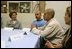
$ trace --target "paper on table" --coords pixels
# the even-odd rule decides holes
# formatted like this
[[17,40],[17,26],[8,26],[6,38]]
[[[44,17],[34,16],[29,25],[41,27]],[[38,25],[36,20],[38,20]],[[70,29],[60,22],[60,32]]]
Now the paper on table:
[[13,41],[23,38],[23,33],[20,33],[10,36],[8,40],[11,41]]
[[30,28],[24,28],[21,30],[28,32],[30,31]]
[[5,41],[1,40],[1,48],[5,48],[6,46]]
[[4,27],[4,30],[13,30],[13,28],[9,27]]

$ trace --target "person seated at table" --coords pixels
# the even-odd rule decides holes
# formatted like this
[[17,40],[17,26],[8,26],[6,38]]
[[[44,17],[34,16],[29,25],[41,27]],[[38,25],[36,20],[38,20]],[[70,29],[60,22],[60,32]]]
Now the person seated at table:
[[[44,20],[48,21],[47,22],[45,27],[43,29],[45,30],[40,30],[36,28],[36,25],[32,25],[32,33],[39,35],[43,38],[45,42],[44,45],[45,48],[61,48],[62,46],[62,41],[64,37],[63,34],[64,36],[64,31],[60,24],[59,23],[54,17],[55,13],[54,9],[50,8],[48,9],[46,9],[44,13]],[[43,43],[42,40],[41,43]]]
[[17,20],[17,12],[13,11],[11,13],[10,11],[9,17],[12,19],[8,21],[6,25],[6,27],[11,27],[15,29],[22,29],[21,23]]
[[[36,11],[35,14],[35,18],[37,19],[33,21],[31,25],[32,26],[32,25],[36,25],[36,27],[40,29],[45,25],[46,21],[42,19],[42,16],[40,11]],[[32,28],[33,27],[31,27],[31,28]]]
[[70,6],[68,7],[67,8],[65,14],[65,18],[64,16],[65,22],[68,26],[69,24],[69,28],[64,35],[65,36],[63,42],[63,48],[71,48],[71,6]]

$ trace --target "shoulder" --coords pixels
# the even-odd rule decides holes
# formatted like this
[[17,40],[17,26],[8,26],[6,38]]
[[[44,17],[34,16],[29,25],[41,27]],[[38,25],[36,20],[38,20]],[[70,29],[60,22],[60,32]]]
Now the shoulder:
[[52,24],[56,24],[56,25],[60,23],[55,19],[53,19],[49,22]]
[[48,25],[53,26],[60,26],[59,22],[55,19],[52,19],[49,23]]
[[46,22],[43,18],[42,20],[45,24],[47,21]]
[[19,24],[21,24],[21,22],[19,20],[15,21]]
[[8,20],[7,23],[11,23],[11,20]]

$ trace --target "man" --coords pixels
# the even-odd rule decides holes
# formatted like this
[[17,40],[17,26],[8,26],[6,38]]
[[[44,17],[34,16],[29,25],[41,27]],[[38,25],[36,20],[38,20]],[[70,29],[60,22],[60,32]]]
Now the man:
[[[41,18],[42,16],[40,11],[36,11],[35,14],[35,16],[36,20],[34,21],[33,22],[31,25],[36,25],[36,27],[40,29],[44,26],[45,26],[46,22],[47,21],[45,21]],[[31,26],[31,28],[32,28],[32,27]]]
[[7,22],[6,26],[9,27],[11,27],[15,29],[22,29],[21,23],[17,20],[17,14],[14,10],[13,12],[10,12],[9,16],[11,19],[11,20]]
[[65,36],[63,43],[63,48],[71,48],[71,6],[69,7],[67,7],[65,15],[64,19],[65,17],[65,22],[68,26],[69,25],[70,28],[66,31]]
[[44,20],[46,20],[47,21],[46,26],[42,29],[44,30],[38,30],[34,24],[32,27],[32,32],[39,35],[44,38],[45,41],[46,39],[45,46],[45,47],[50,48],[58,48],[62,47],[62,41],[64,37],[63,36],[64,32],[62,28],[58,22],[54,19],[55,11],[53,9],[49,8],[50,9],[46,9],[44,13]]

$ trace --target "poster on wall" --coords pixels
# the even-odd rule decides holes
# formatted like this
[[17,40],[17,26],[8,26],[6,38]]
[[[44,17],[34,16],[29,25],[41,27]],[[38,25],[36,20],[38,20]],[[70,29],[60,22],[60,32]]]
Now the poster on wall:
[[7,5],[1,5],[1,13],[7,13]]
[[18,12],[18,5],[20,4],[16,3],[9,3],[9,12],[15,11]]
[[15,12],[24,13],[31,13],[32,11],[32,7],[30,6],[32,6],[31,2],[10,2],[12,1],[8,2],[7,1],[5,2],[1,2],[1,13],[7,13],[7,11],[8,9],[8,12],[17,11]]
[[29,2],[20,2],[20,13],[30,13],[31,3]]
[[7,1],[1,1],[1,13],[7,13]]

